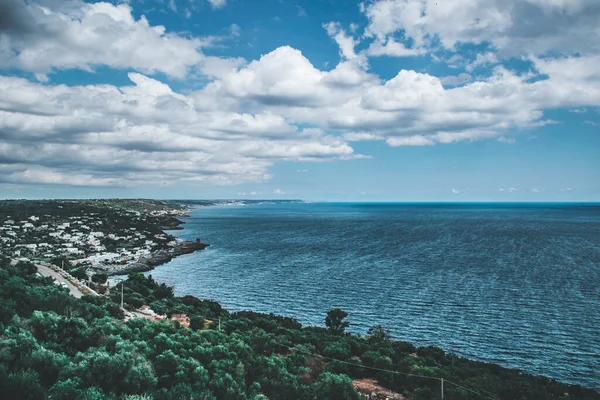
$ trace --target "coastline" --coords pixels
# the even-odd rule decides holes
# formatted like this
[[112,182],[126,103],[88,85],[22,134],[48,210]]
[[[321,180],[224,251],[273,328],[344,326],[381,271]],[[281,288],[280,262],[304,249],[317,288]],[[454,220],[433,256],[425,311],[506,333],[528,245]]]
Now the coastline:
[[[197,251],[203,250],[210,245],[202,242],[197,237],[196,241],[183,240],[175,238],[178,242],[168,250],[162,249],[150,252],[148,256],[140,256],[138,260],[125,264],[106,264],[95,266],[95,270],[108,276],[125,275],[133,273],[145,272],[150,271],[156,267],[166,263],[179,256]],[[183,211],[179,210],[173,210],[173,214],[164,220],[160,221],[160,229],[163,235],[172,236],[166,233],[167,230],[182,230],[185,223],[181,218],[189,217],[189,213],[202,206],[198,205],[193,207],[189,207]]]
[[[136,261],[125,264],[103,264],[101,267],[112,276],[128,274],[134,272],[142,272],[151,270],[181,255],[204,249],[209,245],[199,242],[176,239],[179,235],[169,231],[189,229],[194,226],[193,221],[188,221],[189,213],[200,206],[193,207],[171,202],[158,211],[139,210],[131,209],[126,213],[120,213],[117,220],[110,215],[111,208],[106,208],[101,211],[101,219],[96,210],[90,210],[89,214],[76,214],[89,216],[89,220],[81,223],[90,225],[96,221],[103,221],[102,231],[106,234],[110,234],[119,236],[136,235],[146,235],[134,243],[132,239],[118,238],[112,242],[122,245],[128,243],[132,243],[130,247],[126,248],[132,254],[131,248],[135,246],[139,248],[144,245],[144,240],[153,241],[163,246],[162,250],[147,246],[144,254],[138,253],[135,257]],[[163,313],[168,313],[169,309],[180,311],[183,307],[185,312],[206,317],[207,311],[194,308],[198,305],[209,305],[222,312],[224,326],[232,321],[236,327],[236,330],[243,331],[243,324],[249,324],[248,317],[266,318],[268,311],[240,311],[222,307],[217,301],[199,300],[206,296],[188,295],[173,298],[171,294],[166,301],[162,294],[159,301],[165,302]],[[415,365],[420,368],[420,362],[434,358],[438,358],[440,365],[432,363],[432,367],[438,367],[449,362],[453,364],[457,359],[454,354],[444,354],[443,348],[433,347],[439,344],[421,344],[417,346],[413,340],[407,339],[407,343],[413,343],[413,347],[422,349],[420,353],[415,353],[411,350],[408,355],[402,354],[405,360],[418,361]],[[491,361],[471,356],[462,355],[461,357],[466,357],[463,362],[473,367],[484,364],[494,371],[498,370],[494,366],[503,365],[495,361]],[[322,327],[322,322],[302,322],[303,326],[297,329],[301,332],[306,332],[311,335]],[[130,283],[129,291],[140,291],[139,285],[142,274],[135,274],[124,280]],[[166,269],[171,274],[183,276],[189,279],[187,272],[182,273],[169,265]],[[548,375],[535,373],[527,378],[528,382],[535,377],[542,379],[538,382],[547,382],[547,378],[540,378]],[[518,367],[504,365],[502,370],[512,374]],[[281,311],[272,311],[277,315],[276,320],[291,318],[295,318],[292,314],[288,317],[282,316]],[[153,290],[163,283],[157,280],[147,284]],[[131,299],[131,307],[139,308],[139,298]],[[329,354],[329,350],[319,346],[318,353]],[[40,222],[30,217],[29,220],[38,223],[40,228],[45,225],[45,221]],[[69,233],[74,235],[80,227],[72,226]],[[192,228],[192,232],[188,232],[182,237],[191,238],[195,235]],[[117,291],[113,294],[115,305],[119,301]],[[365,362],[373,361],[368,353],[365,357]],[[581,385],[573,382],[561,381],[568,385]],[[76,225],[77,218],[70,218],[71,224]],[[245,309],[255,309],[245,302]],[[318,312],[312,314],[321,316],[325,313]],[[61,211],[66,204],[59,203]],[[510,380],[521,379],[515,375]],[[161,310],[160,305],[156,305],[156,310]],[[45,215],[40,210],[37,215]],[[218,240],[213,235],[210,240]],[[155,299],[150,299],[147,303],[152,303]],[[360,335],[356,335],[356,340],[360,340]],[[318,338],[316,343],[323,343]],[[208,319],[213,321],[216,319],[212,317]],[[261,322],[258,326],[265,326]],[[526,374],[531,374],[531,372],[522,372]],[[210,313],[215,311],[209,308]],[[413,354],[418,354],[416,359]],[[31,215],[30,211],[25,215]],[[352,334],[349,329],[348,335]],[[89,230],[94,231],[99,228]],[[567,388],[565,392],[571,390]],[[59,222],[54,221],[55,225]],[[557,378],[549,378],[553,380]]]
[[[419,346],[437,346],[476,361],[499,364],[509,368],[522,368],[532,374],[552,377],[568,383],[589,385],[589,357],[582,355],[579,365],[564,363],[571,370],[554,368],[543,360],[528,364],[525,357],[540,360],[539,355],[548,356],[554,348],[546,348],[546,354],[529,341],[514,342],[510,333],[516,324],[506,322],[509,316],[531,317],[535,305],[529,304],[525,310],[506,311],[504,305],[496,308],[503,324],[511,329],[501,330],[491,325],[485,313],[488,297],[500,295],[517,304],[527,297],[526,290],[483,290],[494,284],[487,273],[468,278],[479,284],[469,290],[484,301],[461,300],[460,291],[447,287],[443,290],[453,296],[451,301],[438,300],[437,304],[454,313],[448,319],[448,325],[432,311],[438,307],[419,294],[420,276],[424,268],[408,268],[397,275],[405,279],[392,280],[394,264],[385,269],[381,263],[374,275],[365,275],[374,280],[358,285],[352,280],[351,289],[347,289],[346,281],[335,277],[329,264],[308,262],[306,257],[316,254],[311,246],[310,254],[298,245],[301,230],[292,231],[289,224],[278,224],[282,230],[257,229],[256,218],[264,217],[261,223],[272,223],[275,208],[264,207],[263,213],[242,208],[214,208],[199,211],[208,217],[201,220],[192,219],[179,236],[190,239],[196,234],[208,237],[213,245],[223,244],[207,253],[179,259],[157,269],[151,274],[156,281],[178,288],[175,292],[178,296],[190,295],[219,301],[228,310],[234,312],[249,310],[297,318],[303,324],[321,326],[323,321],[319,318],[330,307],[339,305],[347,311],[356,315],[350,330],[364,335],[372,324],[381,323],[394,329],[393,334]],[[455,273],[432,268],[432,278],[448,278],[458,289],[466,286],[460,275],[461,268],[457,267]],[[357,226],[356,231],[362,240],[349,242],[363,244],[366,252],[380,250],[371,242],[381,240]],[[454,317],[465,309],[474,311],[474,327],[460,326],[467,319]],[[382,294],[376,310],[369,308],[380,293],[393,293],[401,302],[386,301]],[[525,338],[535,337],[536,324],[516,331]],[[310,244],[320,244],[324,236],[312,237],[305,224],[300,227],[306,232]],[[470,342],[477,332],[490,332],[490,340]],[[331,247],[340,248],[343,234],[331,236],[333,246],[327,247],[328,255]],[[581,329],[581,343],[590,343],[590,336]],[[335,255],[355,254],[351,249],[341,248]],[[539,328],[539,337],[552,338],[552,334]],[[300,253],[304,263],[293,264],[296,253]],[[369,301],[351,300],[357,295],[368,296]],[[313,215],[320,210],[312,206],[304,215]],[[348,257],[348,265],[360,262],[356,257]],[[322,213],[331,213],[329,204],[321,207]],[[457,338],[454,332],[465,332],[466,339]],[[274,242],[272,251],[266,251],[270,239]],[[340,272],[344,278],[351,278],[352,272]],[[564,360],[559,350],[553,357]],[[343,209],[353,213],[355,208],[350,206]],[[395,292],[400,286],[411,290]],[[522,359],[520,351],[530,353]],[[542,329],[550,323],[540,322]],[[571,350],[569,343],[565,343],[565,348]],[[427,208],[422,213],[431,213]],[[244,271],[236,276],[235,271]],[[355,271],[348,267],[345,271]]]

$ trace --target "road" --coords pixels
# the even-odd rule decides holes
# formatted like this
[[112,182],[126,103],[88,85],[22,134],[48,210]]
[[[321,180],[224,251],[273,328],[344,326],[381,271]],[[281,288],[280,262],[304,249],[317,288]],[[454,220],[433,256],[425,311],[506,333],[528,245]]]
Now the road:
[[38,271],[42,276],[51,277],[58,282],[65,282],[69,290],[71,295],[77,298],[81,298],[84,294],[70,282],[58,273],[44,265],[37,263],[36,264]]

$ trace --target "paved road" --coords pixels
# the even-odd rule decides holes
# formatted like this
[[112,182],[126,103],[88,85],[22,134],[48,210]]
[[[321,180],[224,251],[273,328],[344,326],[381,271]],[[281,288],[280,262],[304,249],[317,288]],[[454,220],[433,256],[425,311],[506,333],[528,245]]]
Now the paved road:
[[71,295],[77,298],[82,298],[83,294],[79,289],[72,284],[66,279],[56,272],[48,267],[38,263],[36,263],[37,268],[39,273],[44,276],[48,276],[52,277],[55,281],[60,282],[65,282],[69,290]]

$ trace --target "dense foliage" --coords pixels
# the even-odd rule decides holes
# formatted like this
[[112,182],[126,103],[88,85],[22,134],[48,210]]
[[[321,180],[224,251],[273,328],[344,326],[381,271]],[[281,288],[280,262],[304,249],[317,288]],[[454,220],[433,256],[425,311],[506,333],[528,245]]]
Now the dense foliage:
[[[524,374],[489,364],[480,363],[449,355],[436,348],[416,348],[407,343],[393,341],[382,326],[372,328],[366,338],[344,333],[346,313],[337,311],[329,314],[328,328],[302,327],[295,319],[249,312],[228,313],[216,302],[200,300],[190,296],[174,297],[172,289],[140,274],[130,276],[123,289],[126,309],[148,305],[161,314],[186,313],[191,316],[189,330],[175,322],[134,319],[125,323],[119,306],[120,291],[114,291],[110,297],[88,297],[74,299],[49,279],[37,276],[35,267],[25,263],[12,266],[4,259],[0,271],[0,394],[8,399],[261,399],[354,399],[358,397],[351,380],[366,377],[377,379],[381,385],[403,394],[410,399],[434,399],[439,397],[439,381],[402,374],[440,377],[499,399],[600,399],[600,394],[590,390]],[[447,385],[444,399],[477,399],[481,396],[452,385]]]

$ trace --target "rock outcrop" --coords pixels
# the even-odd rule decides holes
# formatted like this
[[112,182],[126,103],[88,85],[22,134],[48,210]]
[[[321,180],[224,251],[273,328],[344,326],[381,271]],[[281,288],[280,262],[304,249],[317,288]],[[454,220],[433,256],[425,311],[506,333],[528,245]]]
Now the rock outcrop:
[[142,256],[136,261],[125,264],[106,264],[95,266],[94,268],[99,273],[103,273],[109,275],[123,275],[131,273],[148,271],[159,265],[166,263],[174,258],[183,254],[188,254],[196,251],[205,249],[208,245],[198,239],[195,241],[185,241],[168,250],[159,250],[151,253],[147,256]]

